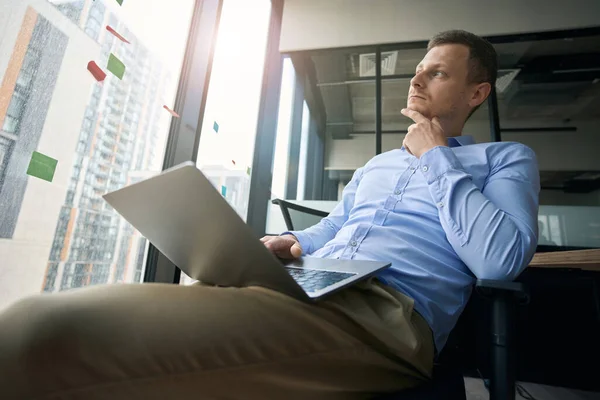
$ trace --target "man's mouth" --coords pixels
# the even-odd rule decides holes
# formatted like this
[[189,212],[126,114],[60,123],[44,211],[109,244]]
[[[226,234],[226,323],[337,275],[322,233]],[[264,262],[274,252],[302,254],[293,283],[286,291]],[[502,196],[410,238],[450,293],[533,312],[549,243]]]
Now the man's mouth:
[[416,98],[422,99],[425,100],[425,98],[421,96],[417,95],[411,95],[410,94],[409,99]]

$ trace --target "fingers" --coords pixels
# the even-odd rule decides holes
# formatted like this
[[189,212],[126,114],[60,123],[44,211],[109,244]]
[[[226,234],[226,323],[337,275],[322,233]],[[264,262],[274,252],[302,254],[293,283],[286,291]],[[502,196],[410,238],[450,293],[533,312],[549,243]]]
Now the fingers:
[[441,122],[437,116],[435,117],[433,117],[431,121],[432,123],[440,128],[442,128],[441,123]]
[[299,243],[293,237],[287,236],[265,236],[260,240],[264,243],[265,247],[275,255],[281,258],[296,258],[302,255],[302,249]]
[[416,123],[425,122],[430,122],[427,118],[417,111],[406,108],[405,108],[401,110],[401,113],[405,116],[411,119]]

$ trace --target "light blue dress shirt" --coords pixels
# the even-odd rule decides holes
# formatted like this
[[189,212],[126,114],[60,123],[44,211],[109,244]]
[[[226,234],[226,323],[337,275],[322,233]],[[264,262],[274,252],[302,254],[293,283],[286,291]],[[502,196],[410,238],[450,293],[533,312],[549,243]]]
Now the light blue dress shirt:
[[403,148],[377,155],[356,172],[343,192],[342,200],[329,215],[316,225],[305,230],[292,232],[297,237],[305,254],[325,258],[390,261],[392,266],[377,275],[380,280],[414,299],[416,311],[424,317],[433,331],[436,347],[440,352],[470,296],[475,279],[514,279],[531,261],[537,245],[537,219],[540,184],[536,157],[531,149],[519,143],[507,142],[475,144],[471,136],[460,136],[448,139],[449,147],[439,146],[427,151],[420,159],[410,154]]

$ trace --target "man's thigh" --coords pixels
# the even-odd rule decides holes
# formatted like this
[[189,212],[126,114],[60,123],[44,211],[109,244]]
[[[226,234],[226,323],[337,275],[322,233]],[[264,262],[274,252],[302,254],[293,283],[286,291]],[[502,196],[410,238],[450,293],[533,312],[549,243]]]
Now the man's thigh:
[[0,398],[46,398],[85,399],[108,398],[113,399],[158,398],[245,398],[352,398],[352,394],[361,397],[368,393],[393,390],[418,383],[421,375],[372,348],[369,343],[370,335],[356,322],[334,309],[306,304],[264,288],[220,288],[196,285],[190,286],[144,284],[101,286],[50,295],[42,295],[19,302],[0,315]]

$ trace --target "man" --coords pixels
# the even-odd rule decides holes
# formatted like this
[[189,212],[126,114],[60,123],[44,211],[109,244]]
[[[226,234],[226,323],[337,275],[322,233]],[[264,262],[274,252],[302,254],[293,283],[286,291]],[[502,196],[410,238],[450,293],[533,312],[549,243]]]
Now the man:
[[494,47],[475,35],[461,31],[448,31],[433,37],[411,83],[407,108],[401,112],[415,122],[409,128],[402,148],[378,155],[358,170],[344,191],[342,200],[328,217],[307,230],[261,239],[278,256],[297,257],[304,253],[319,257],[392,261],[391,269],[312,306],[261,287],[227,288],[149,284],[95,287],[22,300],[0,315],[0,398],[13,399],[158,399],[227,398],[252,399],[356,399],[416,386],[430,377],[435,351],[440,351],[468,299],[475,278],[514,279],[531,260],[537,242],[538,172],[533,151],[517,143],[473,144],[469,137],[460,135],[469,115],[486,100],[496,80],[497,64]]

